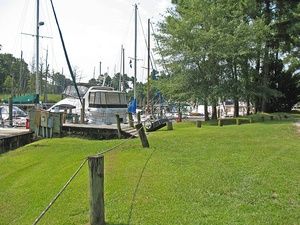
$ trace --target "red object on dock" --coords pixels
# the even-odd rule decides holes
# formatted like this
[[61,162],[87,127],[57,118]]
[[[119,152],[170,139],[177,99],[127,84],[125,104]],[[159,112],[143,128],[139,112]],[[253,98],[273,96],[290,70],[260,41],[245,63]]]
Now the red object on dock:
[[26,129],[30,129],[30,119],[26,119],[25,129],[26,127]]

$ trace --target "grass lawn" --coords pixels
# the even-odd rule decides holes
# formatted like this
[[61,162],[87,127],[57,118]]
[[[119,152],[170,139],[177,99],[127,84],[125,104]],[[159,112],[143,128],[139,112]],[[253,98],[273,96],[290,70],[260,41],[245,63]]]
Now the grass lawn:
[[[268,121],[263,123],[223,126],[205,126],[198,128],[192,123],[174,124],[174,131],[168,131],[164,128],[149,135],[150,149],[141,149],[139,139],[130,140],[116,150],[105,155],[105,210],[107,225],[143,224],[147,225],[165,225],[182,224],[186,225],[209,224],[299,224],[300,218],[300,136],[290,121]],[[107,141],[94,141],[71,138],[63,138],[38,141],[15,151],[0,155],[0,224],[31,224],[87,156],[104,150],[119,143],[119,140]],[[54,225],[89,224],[88,179],[88,170],[86,164],[83,169],[42,220],[40,224]],[[134,199],[133,197],[145,163],[147,163]]]

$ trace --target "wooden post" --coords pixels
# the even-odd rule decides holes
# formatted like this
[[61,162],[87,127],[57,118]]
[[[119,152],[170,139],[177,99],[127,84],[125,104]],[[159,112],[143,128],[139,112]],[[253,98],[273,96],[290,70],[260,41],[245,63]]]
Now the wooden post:
[[9,97],[9,126],[12,127],[13,125],[13,101],[12,97]]
[[129,126],[134,128],[134,124],[133,121],[134,123],[132,113],[128,113],[129,122]]
[[140,123],[141,124],[137,124],[135,127],[138,132],[140,139],[142,143],[143,148],[149,148],[149,143],[147,139],[147,137],[145,133],[145,131],[142,124]]
[[81,114],[81,118],[80,123],[83,124],[84,124],[85,119],[84,121],[85,115],[85,99],[82,99],[82,103]]
[[168,121],[167,124],[167,130],[173,130],[173,128],[172,121]]
[[139,111],[137,114],[137,122],[138,124],[141,123],[141,113]]
[[178,115],[178,122],[182,122],[182,112],[179,112]]
[[102,156],[91,156],[93,157],[88,157],[90,186],[90,224],[93,225],[105,225],[104,203],[104,157]]
[[121,127],[120,118],[118,114],[116,114],[117,127],[118,133],[118,137],[120,140],[122,136],[121,131]]
[[238,118],[236,118],[236,125],[240,125],[241,123],[240,119]]
[[249,118],[249,123],[253,123],[253,119],[251,118]]
[[201,128],[201,124],[202,125],[200,120],[197,120],[196,122],[196,126],[197,128]]
[[223,126],[223,122],[222,119],[219,119],[218,122],[218,126]]

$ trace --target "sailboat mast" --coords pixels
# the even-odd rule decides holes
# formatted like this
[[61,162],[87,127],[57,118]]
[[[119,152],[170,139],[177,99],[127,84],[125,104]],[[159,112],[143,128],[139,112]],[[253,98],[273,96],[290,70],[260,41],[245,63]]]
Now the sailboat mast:
[[39,70],[39,0],[36,0],[36,7],[37,12],[36,17],[36,94],[39,95],[40,93],[40,87]]
[[147,45],[148,49],[148,58],[147,75],[147,111],[150,115],[150,19],[148,19],[148,47]]
[[120,66],[119,81],[119,86],[118,90],[121,91],[122,83],[121,84],[122,80],[122,70],[123,56],[123,45],[121,45],[121,53]]
[[138,8],[136,3],[135,5],[135,41],[134,58],[134,99],[136,99],[136,89],[137,73],[137,10]]
[[48,62],[48,47],[47,45],[46,56],[46,64],[45,79],[44,94],[44,102],[48,102],[47,88],[48,76],[49,67]]
[[122,76],[123,80],[122,78],[122,83],[123,91],[125,91],[125,48],[122,49],[123,59],[123,69]]

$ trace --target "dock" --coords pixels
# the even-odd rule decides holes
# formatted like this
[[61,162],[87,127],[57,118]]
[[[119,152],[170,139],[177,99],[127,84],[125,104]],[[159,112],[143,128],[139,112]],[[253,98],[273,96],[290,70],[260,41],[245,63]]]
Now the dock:
[[23,146],[32,142],[33,138],[33,131],[32,133],[29,129],[19,128],[0,128],[0,154],[17,148]]
[[[118,138],[118,132],[117,125],[115,124],[108,125],[102,124],[104,125],[88,124],[80,124],[64,123],[62,126],[62,130],[64,134],[64,135],[71,136],[79,136],[94,139],[111,139]],[[121,132],[122,136],[126,138],[134,136],[135,137],[137,136],[135,128],[130,128],[128,124],[121,124]]]

